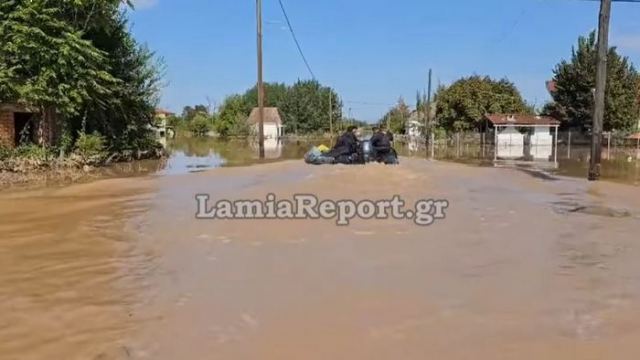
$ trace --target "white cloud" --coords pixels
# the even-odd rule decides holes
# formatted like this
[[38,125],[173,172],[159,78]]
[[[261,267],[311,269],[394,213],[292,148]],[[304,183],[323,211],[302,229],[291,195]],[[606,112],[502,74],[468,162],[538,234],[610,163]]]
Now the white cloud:
[[135,7],[135,9],[148,9],[153,7],[156,6],[159,0],[134,0],[132,1]]

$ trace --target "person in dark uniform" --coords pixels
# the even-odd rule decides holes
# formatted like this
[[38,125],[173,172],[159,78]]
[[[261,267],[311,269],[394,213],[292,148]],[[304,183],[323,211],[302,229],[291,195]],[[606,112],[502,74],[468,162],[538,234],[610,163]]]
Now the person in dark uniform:
[[384,132],[385,132],[389,140],[391,145],[393,145],[394,140],[394,136],[390,129],[385,129],[384,125],[382,128],[383,133]]
[[340,136],[332,150],[330,151],[329,155],[335,158],[337,163],[352,163],[354,155],[358,154],[359,146],[359,141],[355,133],[356,133],[357,127],[355,126],[349,126],[345,132],[345,133]]
[[372,158],[376,161],[381,162],[391,153],[391,141],[388,135],[384,132],[382,128],[374,128],[374,133],[370,140],[372,154]]

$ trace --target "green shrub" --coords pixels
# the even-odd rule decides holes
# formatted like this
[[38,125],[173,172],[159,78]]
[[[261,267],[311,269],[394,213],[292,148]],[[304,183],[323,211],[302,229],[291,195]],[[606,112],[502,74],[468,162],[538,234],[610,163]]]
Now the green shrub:
[[75,152],[86,162],[92,159],[101,158],[106,155],[105,139],[101,135],[97,133],[91,134],[80,133],[75,145]]
[[199,114],[193,118],[189,124],[189,129],[191,133],[195,136],[206,136],[211,129],[211,123],[208,117],[203,115]]
[[141,136],[133,141],[132,144],[133,149],[139,151],[151,151],[156,150],[163,147],[162,146],[155,137],[152,133],[151,133]]
[[72,134],[68,131],[63,131],[62,135],[60,137],[59,144],[58,142],[57,150],[63,155],[70,153],[73,149],[73,139]]
[[52,149],[33,144],[27,144],[25,145],[21,145],[13,150],[13,157],[31,160],[39,162],[45,162],[49,160],[53,156]]
[[447,132],[444,128],[440,127],[436,127],[432,130],[434,133],[434,138],[437,140],[442,140],[447,139]]
[[11,158],[13,154],[13,150],[5,146],[1,145],[0,146],[0,161],[2,161]]

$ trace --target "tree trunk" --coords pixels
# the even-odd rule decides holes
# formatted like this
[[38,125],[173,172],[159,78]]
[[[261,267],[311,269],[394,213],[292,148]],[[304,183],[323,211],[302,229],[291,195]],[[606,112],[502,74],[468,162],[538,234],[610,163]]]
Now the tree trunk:
[[57,119],[57,115],[55,109],[52,107],[45,107],[41,109],[41,118],[38,124],[36,133],[38,145],[45,146],[53,146],[57,140],[57,126],[58,128]]

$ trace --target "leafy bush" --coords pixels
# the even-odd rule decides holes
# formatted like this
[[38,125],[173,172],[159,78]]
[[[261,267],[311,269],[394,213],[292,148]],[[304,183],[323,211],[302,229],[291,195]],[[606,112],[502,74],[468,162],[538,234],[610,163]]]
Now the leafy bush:
[[0,161],[2,161],[10,158],[13,154],[13,150],[9,148],[2,145],[0,145]]
[[195,136],[206,136],[211,129],[211,123],[208,117],[201,114],[197,114],[189,124],[189,131]]
[[92,159],[101,158],[106,155],[105,139],[101,135],[97,133],[91,134],[80,133],[75,145],[75,152],[81,157],[84,162],[88,162]]
[[67,154],[73,150],[73,139],[72,135],[69,131],[65,130],[62,134],[58,143],[57,148],[57,149],[62,155]]
[[50,148],[48,148],[33,144],[28,144],[26,145],[21,145],[13,150],[13,157],[21,158],[26,159],[32,160],[38,162],[45,162],[49,160],[53,155],[53,154]]
[[157,150],[162,148],[162,144],[160,144],[153,134],[149,133],[136,139],[132,141],[132,149],[138,151],[150,151]]
[[434,129],[433,127],[434,138],[437,140],[442,140],[447,138],[447,132],[444,128],[440,127],[435,127]]

